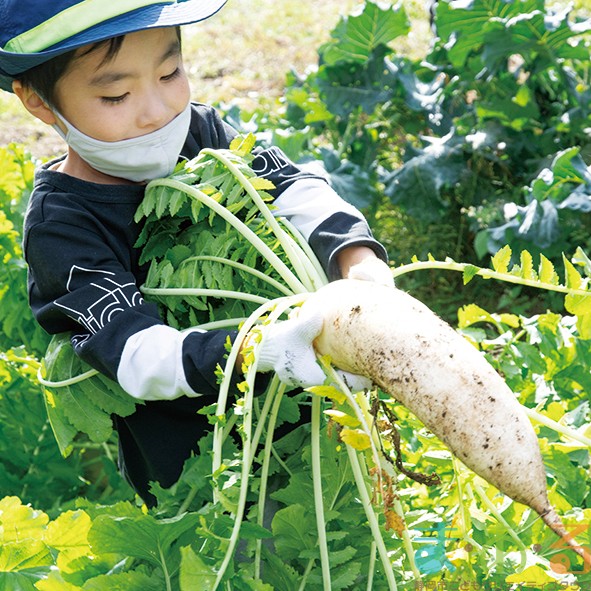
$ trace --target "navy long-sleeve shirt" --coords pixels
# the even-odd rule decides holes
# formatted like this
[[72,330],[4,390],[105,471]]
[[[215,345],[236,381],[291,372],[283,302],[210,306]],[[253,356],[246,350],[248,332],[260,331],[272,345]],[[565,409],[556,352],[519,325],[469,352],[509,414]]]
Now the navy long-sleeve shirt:
[[[224,360],[226,338],[236,333],[221,330],[180,332],[166,325],[155,304],[144,301],[139,289],[146,276],[147,268],[139,264],[140,251],[134,247],[141,227],[132,220],[146,190],[143,185],[108,185],[91,183],[51,169],[53,161],[38,169],[25,221],[24,254],[29,267],[29,293],[32,310],[41,326],[51,334],[70,331],[75,352],[93,367],[118,382],[134,397],[148,401],[130,417],[117,419],[123,471],[145,499],[149,479],[170,485],[180,471],[179,467],[194,448],[198,434],[194,430],[196,409],[211,402],[209,398],[218,395],[214,368]],[[257,148],[252,166],[255,171],[273,182],[276,213],[289,219],[308,241],[331,279],[340,277],[335,257],[341,249],[353,245],[369,245],[382,259],[387,258],[383,247],[375,241],[363,216],[334,192],[323,178],[301,169],[276,148]],[[194,102],[190,129],[181,156],[192,159],[203,148],[226,149],[237,133],[210,107]]]

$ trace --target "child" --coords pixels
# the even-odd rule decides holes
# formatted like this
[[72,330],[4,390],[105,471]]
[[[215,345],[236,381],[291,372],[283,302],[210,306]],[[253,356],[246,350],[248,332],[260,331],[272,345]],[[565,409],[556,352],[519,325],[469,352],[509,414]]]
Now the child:
[[[138,263],[139,253],[134,247],[140,228],[132,221],[148,180],[170,174],[179,158],[192,158],[203,148],[227,148],[236,132],[223,122],[212,107],[190,101],[188,80],[182,63],[180,26],[209,18],[222,7],[226,0],[184,0],[156,2],[152,0],[0,0],[0,88],[16,94],[28,112],[59,132],[68,145],[66,154],[43,165],[37,172],[25,223],[24,251],[29,267],[29,302],[39,323],[50,333],[69,332],[76,353],[97,370],[116,381],[133,397],[147,401],[131,417],[116,417],[122,473],[146,502],[153,505],[148,483],[157,481],[166,488],[177,480],[185,460],[192,454],[208,422],[195,412],[217,398],[216,365],[223,362],[226,337],[236,338],[236,332],[219,330],[180,332],[165,325],[154,304],[145,302],[139,290],[148,270]],[[258,149],[252,168],[273,182],[277,214],[288,218],[305,236],[331,278],[350,277],[392,283],[383,247],[375,241],[361,213],[338,197],[324,179],[296,167],[279,149]],[[292,386],[306,386],[324,381],[311,344],[321,328],[321,317],[287,319],[264,334],[260,371],[275,371]]]

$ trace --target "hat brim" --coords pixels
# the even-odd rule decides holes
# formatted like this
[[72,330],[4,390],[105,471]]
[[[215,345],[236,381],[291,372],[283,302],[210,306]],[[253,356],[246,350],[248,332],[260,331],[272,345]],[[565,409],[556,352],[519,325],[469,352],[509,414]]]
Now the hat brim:
[[41,52],[29,54],[22,54],[7,52],[0,49],[0,88],[12,92],[12,83],[18,75],[47,61],[59,55],[83,46],[130,33],[153,28],[177,26],[198,22],[209,18],[221,9],[228,0],[185,0],[167,4],[153,4],[118,16],[89,28]]

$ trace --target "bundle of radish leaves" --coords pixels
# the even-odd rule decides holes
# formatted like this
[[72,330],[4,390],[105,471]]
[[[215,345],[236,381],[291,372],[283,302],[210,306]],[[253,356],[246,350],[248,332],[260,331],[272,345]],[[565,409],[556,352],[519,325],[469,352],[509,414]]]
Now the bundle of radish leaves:
[[[306,242],[286,220],[273,217],[269,182],[256,176],[250,167],[254,138],[237,138],[229,150],[205,150],[166,179],[151,181],[135,218],[144,224],[137,247],[142,249],[142,261],[150,264],[143,295],[159,304],[166,322],[177,329],[234,327],[240,330],[236,343],[260,325],[280,321],[300,306],[316,306],[325,316],[324,329],[316,344],[327,381],[293,397],[275,377],[263,395],[255,396],[258,341],[244,354],[244,379],[234,392],[231,377],[239,347],[229,345],[226,368],[219,367],[220,392],[217,404],[207,409],[214,434],[199,443],[203,457],[211,458],[209,477],[198,479],[179,506],[178,511],[198,510],[202,521],[190,550],[192,560],[200,560],[201,589],[230,589],[242,571],[279,589],[397,589],[397,582],[420,579],[421,574],[400,495],[412,492],[411,480],[421,486],[439,483],[435,475],[414,473],[403,463],[395,409],[401,402],[471,470],[511,498],[533,509],[547,525],[582,555],[548,501],[545,475],[537,438],[526,413],[507,386],[475,347],[415,299],[399,290],[347,279],[327,284],[326,276]],[[66,455],[78,431],[87,434],[93,442],[104,442],[111,434],[110,414],[129,415],[138,403],[113,383],[85,367],[73,354],[66,335],[55,337],[45,360],[46,401],[51,423],[62,452]],[[277,423],[297,421],[299,404],[312,404],[309,438],[301,427],[278,443],[273,436]],[[351,392],[333,366],[369,376],[376,387],[372,392]],[[272,520],[273,552],[263,541],[269,533],[263,526],[268,496],[283,505]],[[269,495],[267,488],[271,475],[279,487]],[[231,433],[239,433],[240,445],[236,446]],[[246,540],[244,548],[236,552],[239,539]],[[302,503],[307,494],[313,502],[311,507]],[[466,530],[465,543],[474,542]]]

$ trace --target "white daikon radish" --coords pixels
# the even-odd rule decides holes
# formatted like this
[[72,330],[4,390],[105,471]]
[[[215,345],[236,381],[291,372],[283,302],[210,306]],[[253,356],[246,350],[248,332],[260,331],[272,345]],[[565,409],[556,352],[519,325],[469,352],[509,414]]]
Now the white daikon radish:
[[545,471],[536,434],[525,411],[505,382],[477,349],[426,306],[405,292],[365,281],[341,280],[323,287],[311,296],[304,305],[321,309],[324,316],[323,331],[314,343],[318,353],[329,356],[335,366],[350,372],[364,375],[410,410],[468,467],[513,500],[528,506],[538,513],[547,525],[587,560],[585,551],[572,540],[548,499]]

